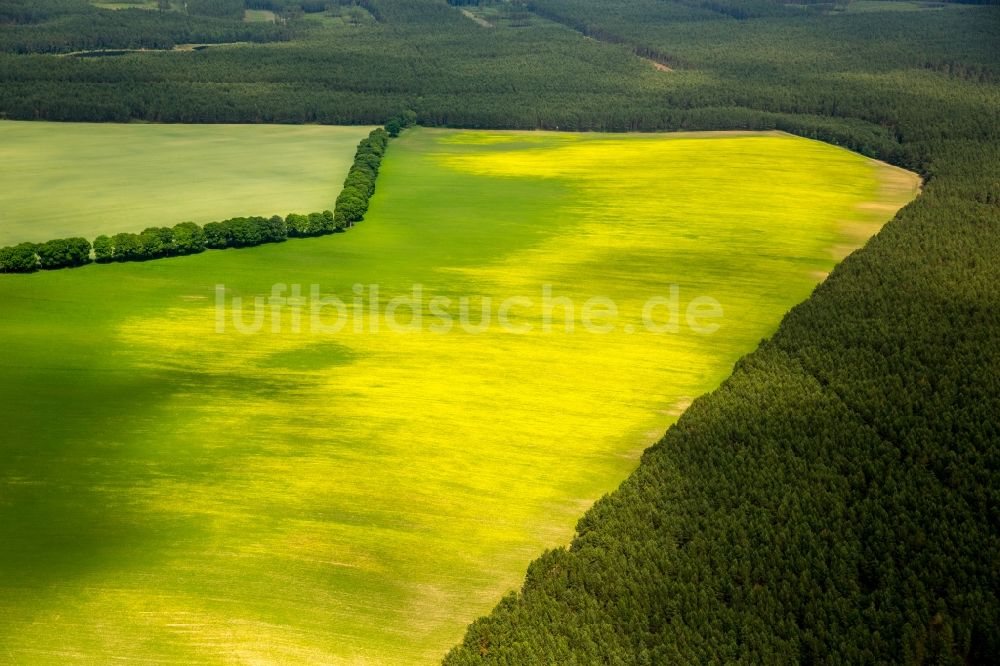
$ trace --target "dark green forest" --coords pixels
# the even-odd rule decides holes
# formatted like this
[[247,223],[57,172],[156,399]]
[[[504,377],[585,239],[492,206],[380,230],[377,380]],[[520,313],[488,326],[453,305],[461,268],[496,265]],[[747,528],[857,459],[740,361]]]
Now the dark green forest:
[[34,53],[62,53],[93,50],[126,49],[171,49],[180,44],[210,44],[240,42],[270,42],[290,39],[291,32],[285,25],[242,22],[243,11],[242,0],[237,0],[239,20],[213,9],[209,1],[188,0],[189,12],[167,11],[151,11],[128,7],[120,10],[99,9],[85,0],[5,0],[0,6],[0,52],[25,54]]
[[[125,37],[90,47],[67,38],[77,2],[54,0],[0,4],[0,116],[21,119],[187,122],[382,123],[405,108],[424,126],[616,131],[778,129],[835,143],[916,171],[926,178],[924,192],[865,247],[845,260],[717,390],[695,402],[617,491],[602,499],[580,521],[572,545],[548,552],[530,566],[523,587],[470,627],[464,641],[446,657],[445,664],[873,663],[990,664],[1000,655],[1000,221],[1000,7],[989,3],[924,3],[909,11],[859,11],[856,3],[713,0],[527,0],[523,2],[454,2],[487,18],[491,28],[474,22],[445,0],[367,0],[357,3],[246,3],[279,12],[280,21],[255,28],[228,15],[135,18],[135,33],[176,42],[173,23],[219,29],[216,40],[266,43],[85,58],[54,54],[84,48],[133,48]],[[371,19],[352,23],[341,16],[352,8]]]

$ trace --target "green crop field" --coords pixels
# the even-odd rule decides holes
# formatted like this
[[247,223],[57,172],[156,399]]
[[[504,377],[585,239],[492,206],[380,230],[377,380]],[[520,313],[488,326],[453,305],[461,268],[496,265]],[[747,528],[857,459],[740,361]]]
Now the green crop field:
[[140,9],[155,10],[158,8],[156,0],[90,0],[90,3],[100,8],[117,10],[118,9]]
[[844,8],[848,12],[910,11],[942,10],[949,9],[962,9],[974,6],[966,4],[916,0],[912,1],[888,0],[851,0]]
[[247,9],[245,12],[245,16],[244,20],[248,22],[275,22],[276,16],[274,12],[269,10],[259,10]]
[[330,209],[359,142],[371,127],[205,125],[94,124],[0,121],[0,246],[26,241],[40,242],[55,237],[83,235],[91,239],[100,234],[131,231],[189,220],[202,223],[240,215],[269,215]]
[[[2,278],[0,492],[0,660],[15,663],[198,663],[431,664],[462,636],[465,626],[520,583],[529,560],[570,538],[576,520],[597,497],[616,487],[692,398],[713,389],[850,248],[857,247],[917,191],[915,177],[826,144],[779,134],[628,135],[485,132],[413,129],[390,144],[368,217],[346,234],[134,264],[115,264]],[[117,179],[80,164],[94,178],[86,197],[105,201],[107,225],[81,215],[79,231],[128,228],[198,216],[223,217],[229,212],[196,200],[209,188],[242,187],[246,212],[316,208],[322,183],[327,198],[362,129],[247,127],[246,152],[238,174],[207,168],[195,135],[213,128],[136,128],[158,138],[189,136],[190,156],[144,148],[144,159],[172,174],[178,160],[200,176],[197,196],[183,191],[176,176],[144,172],[142,187],[122,189]],[[420,284],[420,308],[400,305],[395,329],[387,316],[343,320],[331,297],[384,312],[392,298],[411,295]],[[73,142],[73,126],[39,126],[36,149],[21,141],[26,170],[41,182],[52,131]],[[253,299],[289,295],[295,285],[329,300],[315,321],[306,306],[267,301],[255,332]],[[723,312],[711,334],[689,326],[685,310],[698,297],[716,299]],[[242,181],[297,183],[304,175],[317,199],[285,200],[284,184],[257,193]],[[667,326],[673,296],[681,313],[677,332],[652,332],[640,313],[653,302],[656,326]],[[583,307],[592,297],[606,297],[593,326],[584,327]],[[49,200],[54,214],[79,209],[65,191]],[[17,241],[32,222],[15,216],[2,233]],[[561,300],[545,330],[543,286]],[[285,145],[302,158],[298,166],[265,156]],[[164,194],[153,221],[143,216],[149,194]],[[74,228],[47,215],[43,237]],[[4,170],[29,193],[50,187]],[[513,298],[509,323],[499,325],[500,302]],[[463,296],[472,312],[464,326],[457,317]],[[476,333],[486,298],[492,319]],[[92,129],[76,126],[80,142],[93,141]],[[573,332],[566,331],[566,306],[573,307]],[[243,299],[240,323],[233,319],[236,297]],[[442,311],[456,315],[447,333]]]

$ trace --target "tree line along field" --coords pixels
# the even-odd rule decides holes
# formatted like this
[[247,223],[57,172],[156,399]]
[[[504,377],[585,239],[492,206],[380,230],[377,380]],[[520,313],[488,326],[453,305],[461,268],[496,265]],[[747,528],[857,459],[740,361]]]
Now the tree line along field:
[[371,127],[285,126],[156,125],[150,124],[109,125],[0,121],[0,180],[5,184],[0,194],[0,246],[26,241],[41,242],[54,237],[84,236],[92,241],[97,235],[140,231],[149,226],[171,226],[185,220],[201,224],[240,215],[303,213],[332,208],[357,143]]
[[[363,660],[386,664],[431,663],[459,639],[464,626],[517,583],[527,563],[544,549],[565,542],[580,511],[632,471],[639,453],[698,395],[720,383],[736,359],[769,334],[788,307],[805,298],[864,226],[870,233],[916,193],[917,179],[828,145],[777,134],[632,136],[411,130],[391,143],[368,216],[346,235],[149,262],[5,276],[0,285],[5,317],[1,343],[9,357],[0,377],[5,433],[0,558],[0,624],[7,655],[19,663],[119,657],[225,663],[246,658],[294,664]],[[543,283],[579,304],[594,294],[614,298],[623,315],[612,334],[543,332],[536,310],[522,308],[514,323],[534,325],[534,332],[420,333],[292,330],[289,312],[244,336],[231,321],[218,333],[214,285],[225,284],[225,299],[269,296],[276,281],[351,298],[353,284],[379,284],[383,303],[420,283],[429,295],[539,299]],[[676,281],[685,303],[699,294],[718,298],[726,314],[716,335],[644,333],[637,317],[643,302]]]

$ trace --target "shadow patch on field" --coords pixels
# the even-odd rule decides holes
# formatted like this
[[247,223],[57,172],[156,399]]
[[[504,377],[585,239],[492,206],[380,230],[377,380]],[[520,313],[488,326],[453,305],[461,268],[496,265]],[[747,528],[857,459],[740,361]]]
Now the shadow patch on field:
[[355,361],[360,355],[344,345],[333,342],[327,342],[297,349],[277,351],[255,362],[258,368],[277,369],[283,369],[306,372],[317,371],[332,367],[347,365]]
[[[161,416],[154,403],[168,392],[160,376],[117,376],[114,381],[67,380],[66,373],[51,372],[24,378],[23,387],[33,382],[50,388],[23,393],[34,403],[51,402],[51,413],[60,415],[47,423],[35,423],[16,417],[28,411],[15,394],[5,396],[3,415],[8,427],[0,451],[5,462],[0,485],[0,586],[40,586],[103,569],[121,567],[129,561],[128,553],[157,553],[156,542],[172,541],[181,530],[179,524],[154,522],[135,505],[129,491],[144,464],[142,453],[148,443],[135,438],[137,432],[148,434],[150,444],[156,440],[156,424]],[[93,399],[85,406],[66,398],[82,388]],[[136,396],[147,396],[138,402]]]

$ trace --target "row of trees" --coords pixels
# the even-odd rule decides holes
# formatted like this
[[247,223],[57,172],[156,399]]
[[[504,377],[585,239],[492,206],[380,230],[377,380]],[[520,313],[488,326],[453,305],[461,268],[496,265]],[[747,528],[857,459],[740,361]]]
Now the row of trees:
[[289,238],[320,235],[336,231],[331,210],[307,215],[293,213],[283,217],[276,215],[269,218],[260,216],[237,217],[200,226],[193,222],[183,222],[173,227],[151,227],[138,234],[125,232],[111,236],[103,235],[94,240],[95,259],[98,263],[140,261],[165,257],[200,253],[207,249],[243,248],[269,243],[283,242]]
[[382,159],[390,136],[397,136],[402,125],[401,117],[394,117],[386,125],[390,130],[379,128],[372,131],[368,137],[360,142],[342,190],[336,201],[334,220],[335,225],[341,229],[349,227],[362,219],[367,211],[369,200],[375,190],[375,184]]
[[193,222],[183,222],[171,227],[150,227],[139,233],[124,232],[112,235],[99,235],[92,244],[84,238],[58,239],[39,244],[27,243],[0,248],[0,273],[23,273],[37,270],[80,266],[90,262],[91,248],[96,263],[139,261],[199,253],[207,249],[241,248],[285,241],[289,238],[302,238],[330,234],[344,229],[349,225],[336,223],[334,212],[327,210],[308,214],[290,214],[283,218],[277,215],[268,218],[260,216],[237,217],[201,226]]
[[90,262],[91,244],[83,237],[53,239],[43,243],[23,243],[13,246],[0,248],[0,273],[20,273],[33,272],[39,269],[47,270],[70,267],[80,266]]
[[83,238],[58,239],[39,244],[27,243],[0,248],[0,273],[24,273],[38,270],[80,266],[90,262],[92,249],[96,263],[139,261],[199,253],[207,249],[241,248],[285,241],[289,238],[303,238],[325,235],[344,230],[363,219],[369,200],[375,189],[375,180],[390,137],[398,135],[400,129],[413,123],[414,113],[408,112],[391,118],[387,125],[391,129],[377,128],[359,143],[353,163],[337,201],[335,211],[328,210],[306,214],[240,217],[199,225],[193,222],[183,222],[171,227],[150,227],[139,233],[124,232],[112,235],[99,235],[92,244]]

